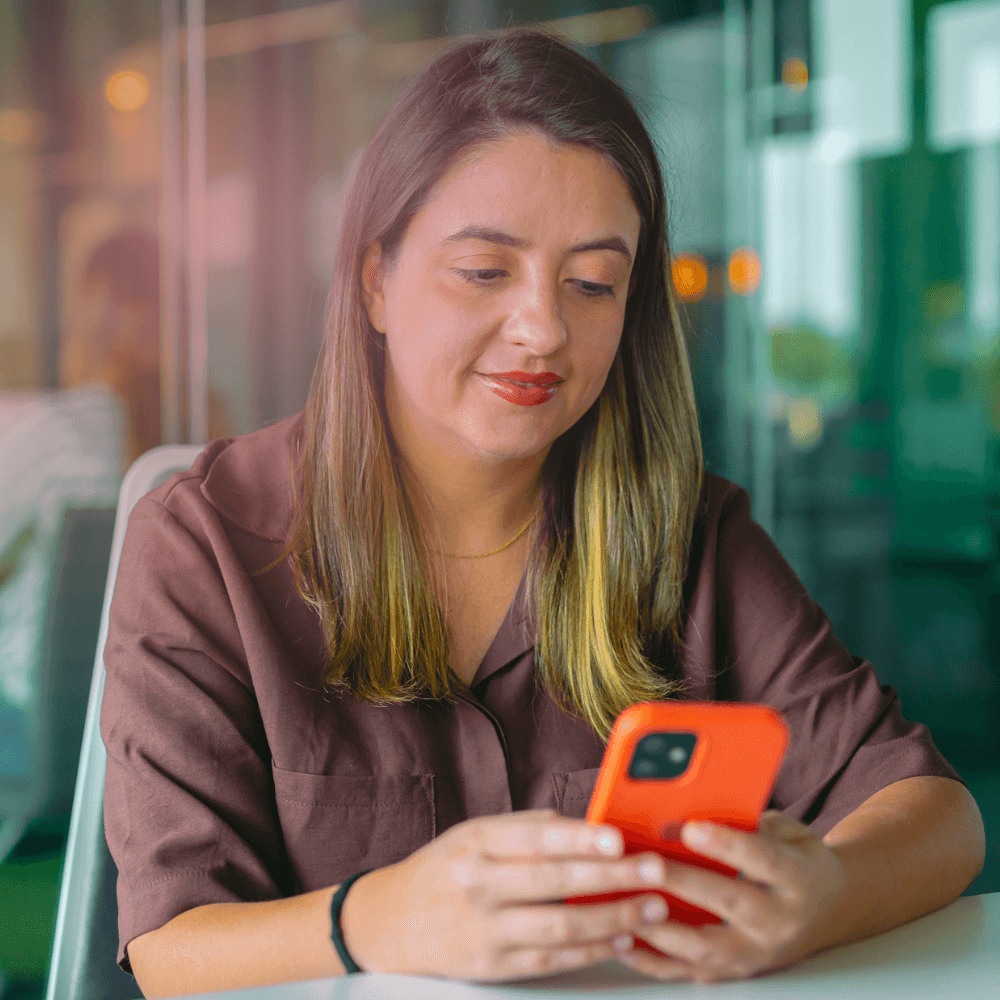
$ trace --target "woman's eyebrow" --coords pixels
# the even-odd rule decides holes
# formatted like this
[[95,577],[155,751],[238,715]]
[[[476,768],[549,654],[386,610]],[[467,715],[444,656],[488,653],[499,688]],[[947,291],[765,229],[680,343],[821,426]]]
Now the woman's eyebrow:
[[[472,224],[441,240],[442,245],[469,239],[481,240],[520,249],[530,248],[530,241],[493,228]],[[618,236],[611,236],[575,245],[569,249],[572,253],[596,250],[611,250],[624,256],[628,262],[632,264],[632,256],[624,240]]]

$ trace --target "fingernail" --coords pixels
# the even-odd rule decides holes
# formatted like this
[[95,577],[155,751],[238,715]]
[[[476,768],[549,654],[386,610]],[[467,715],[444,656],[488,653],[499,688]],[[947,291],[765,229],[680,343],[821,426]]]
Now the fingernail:
[[604,830],[596,837],[596,843],[600,851],[609,854],[614,854],[618,852],[619,846],[619,836],[616,832],[609,830]]
[[634,941],[633,937],[630,935],[623,935],[613,939],[612,944],[613,948],[618,951],[628,951],[633,947]]
[[662,867],[659,862],[652,860],[646,860],[639,864],[638,870],[640,877],[644,880],[650,882],[658,882],[662,876]]
[[695,823],[686,823],[682,830],[682,836],[686,842],[701,845],[705,845],[709,843],[711,839],[711,829],[703,824]]
[[649,923],[660,922],[666,915],[667,910],[666,905],[662,899],[656,899],[648,901],[641,906],[641,915],[644,922]]

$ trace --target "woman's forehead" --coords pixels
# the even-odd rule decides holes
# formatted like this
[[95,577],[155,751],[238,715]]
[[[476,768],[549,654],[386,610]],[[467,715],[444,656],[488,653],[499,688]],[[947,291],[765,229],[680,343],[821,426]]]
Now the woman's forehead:
[[414,221],[423,238],[443,245],[456,243],[460,233],[473,240],[476,229],[506,232],[512,236],[509,246],[530,240],[529,234],[582,236],[585,240],[618,239],[634,258],[641,220],[624,179],[614,165],[600,152],[578,144],[558,143],[533,133],[515,135],[479,145],[458,159],[438,181]]

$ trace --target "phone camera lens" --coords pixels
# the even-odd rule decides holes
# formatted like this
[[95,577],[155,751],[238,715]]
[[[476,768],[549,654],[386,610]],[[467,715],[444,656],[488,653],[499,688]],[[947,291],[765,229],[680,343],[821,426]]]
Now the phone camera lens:
[[675,778],[683,774],[689,768],[697,739],[696,734],[688,732],[654,732],[644,736],[638,741],[628,772],[629,776],[636,779],[650,780]]

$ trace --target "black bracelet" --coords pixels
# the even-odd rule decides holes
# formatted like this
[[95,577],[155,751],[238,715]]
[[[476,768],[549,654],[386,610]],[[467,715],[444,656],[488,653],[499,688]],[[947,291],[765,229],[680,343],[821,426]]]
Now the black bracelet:
[[355,881],[373,870],[366,870],[357,873],[343,881],[333,896],[331,903],[331,939],[347,974],[354,974],[362,971],[350,955],[345,945],[340,924],[340,915],[344,900],[349,889]]

